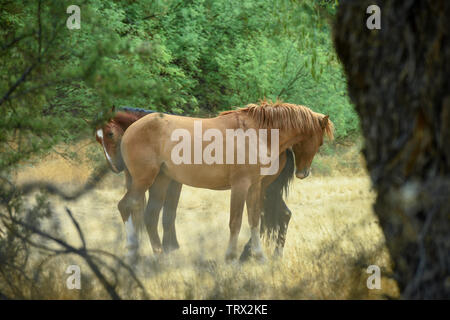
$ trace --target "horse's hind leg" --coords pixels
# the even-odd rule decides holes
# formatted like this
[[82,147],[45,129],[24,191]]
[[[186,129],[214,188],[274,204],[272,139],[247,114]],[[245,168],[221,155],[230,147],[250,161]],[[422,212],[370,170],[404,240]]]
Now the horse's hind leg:
[[163,225],[163,248],[165,252],[167,252],[178,249],[179,245],[177,239],[175,226],[176,212],[182,188],[182,184],[172,180],[169,185],[167,192],[163,210],[163,217],[162,221]]
[[168,189],[171,179],[167,177],[164,173],[160,172],[152,185],[149,190],[149,198],[145,212],[145,222],[147,230],[154,254],[159,254],[163,251],[157,228],[158,228],[159,215],[164,203]]

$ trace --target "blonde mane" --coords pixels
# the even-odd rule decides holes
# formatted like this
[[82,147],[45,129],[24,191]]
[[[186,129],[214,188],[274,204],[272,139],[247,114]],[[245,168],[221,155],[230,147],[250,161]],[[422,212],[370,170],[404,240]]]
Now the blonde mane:
[[243,113],[254,119],[260,128],[286,130],[298,129],[302,134],[313,133],[317,134],[324,132],[331,141],[333,139],[334,125],[329,119],[325,128],[323,129],[321,125],[321,120],[326,116],[315,112],[305,106],[279,102],[272,103],[274,102],[264,100],[256,104],[248,104],[246,107],[234,110],[226,111],[219,114],[221,116],[233,113]]

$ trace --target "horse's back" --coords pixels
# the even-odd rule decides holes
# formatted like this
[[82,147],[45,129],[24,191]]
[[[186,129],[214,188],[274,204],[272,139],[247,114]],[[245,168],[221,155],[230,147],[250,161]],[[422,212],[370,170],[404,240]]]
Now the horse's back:
[[[244,176],[259,177],[259,165],[250,165],[248,160],[249,154],[245,154],[246,159],[245,164],[229,163],[227,159],[228,150],[226,144],[227,130],[241,128],[241,123],[235,114],[225,115],[214,118],[196,118],[155,113],[146,116],[138,120],[129,127],[123,136],[121,150],[126,166],[137,175],[151,167],[163,170],[165,174],[174,180],[195,187],[224,190],[230,188],[233,179]],[[204,137],[204,133],[213,128],[214,137],[218,134],[223,137],[216,146],[220,151],[222,158],[212,163],[207,163],[203,160],[205,148],[210,146],[212,142]],[[200,153],[199,151],[196,146],[200,146]],[[256,174],[251,175],[252,171]]]

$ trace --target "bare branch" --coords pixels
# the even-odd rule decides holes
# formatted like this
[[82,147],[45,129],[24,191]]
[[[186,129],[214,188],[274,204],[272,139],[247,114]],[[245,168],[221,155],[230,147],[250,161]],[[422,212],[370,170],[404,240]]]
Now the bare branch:
[[109,171],[109,168],[105,165],[98,169],[97,173],[93,174],[85,185],[73,193],[71,194],[65,192],[60,190],[57,186],[51,183],[43,181],[39,181],[35,182],[27,183],[16,189],[16,191],[21,193],[25,195],[30,193],[35,190],[39,189],[47,192],[53,195],[57,195],[63,199],[69,201],[74,201],[78,199],[78,198],[94,188],[104,177]]
[[86,249],[86,242],[84,236],[80,227],[78,223],[74,217],[71,211],[66,207],[66,211],[75,227],[77,231],[81,241],[82,241],[83,249]]

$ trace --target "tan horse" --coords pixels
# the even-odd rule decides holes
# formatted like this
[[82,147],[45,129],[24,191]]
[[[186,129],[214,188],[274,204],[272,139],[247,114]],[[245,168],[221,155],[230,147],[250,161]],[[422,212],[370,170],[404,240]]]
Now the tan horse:
[[[256,141],[260,143],[258,150],[271,150],[270,159],[278,161],[280,154],[295,144],[301,144],[301,156],[296,155],[296,159],[301,159],[296,164],[296,177],[303,178],[308,175],[311,162],[323,141],[324,133],[332,138],[333,127],[327,116],[314,112],[303,106],[279,103],[273,104],[264,102],[260,105],[249,105],[245,108],[233,111],[227,111],[215,118],[203,119],[161,114],[150,114],[133,123],[124,134],[121,143],[121,152],[125,165],[129,183],[127,192],[118,205],[122,216],[137,216],[144,211],[145,191],[153,185],[160,172],[164,172],[163,181],[158,181],[159,185],[164,186],[172,180],[192,186],[217,190],[231,189],[230,220],[230,239],[225,259],[230,260],[237,257],[237,242],[242,220],[244,204],[247,203],[248,218],[251,231],[251,241],[252,251],[257,258],[263,259],[264,255],[260,245],[259,228],[262,192],[268,186],[262,182],[265,177],[262,173],[266,163],[260,156],[256,162],[252,162],[253,154],[244,152],[244,159],[239,160],[242,150],[246,150],[242,144],[235,144],[226,139],[218,139],[227,136],[229,130],[247,132],[252,128],[257,135]],[[216,160],[207,164],[196,156],[205,154],[206,150],[211,151],[211,143],[201,137],[199,143],[197,126],[200,122],[202,128],[215,134],[209,136],[209,141],[214,140],[215,150],[209,154]],[[154,222],[146,224],[154,251],[158,243],[157,227]],[[174,138],[179,138],[186,134],[186,140],[190,145],[183,149]],[[174,158],[174,150],[181,150],[184,163]],[[265,132],[269,138],[264,141],[264,132],[259,129],[269,129],[270,133]],[[228,151],[220,154],[219,149]],[[272,139],[277,135],[279,140]],[[229,150],[233,155],[229,157]],[[270,173],[276,175],[278,171]],[[235,155],[238,159],[236,164]]]
[[[263,185],[269,185],[264,194],[263,211],[260,230],[267,240],[274,240],[276,245],[274,254],[277,258],[282,256],[288,225],[292,214],[283,199],[283,194],[287,192],[291,180],[291,176],[294,172],[294,152],[290,149],[280,155],[279,163],[280,169],[278,174],[271,176],[266,176],[263,180]],[[176,211],[182,185],[172,179],[167,190],[162,189],[157,182],[161,180],[157,177],[155,183],[150,187],[145,215],[150,225],[158,223],[160,212],[163,208],[162,222],[163,230],[162,248],[165,253],[179,248],[175,227]],[[129,126],[139,119],[156,111],[126,107],[122,107],[116,113],[114,106],[109,113],[111,119],[96,130],[96,139],[102,147],[107,161],[113,171],[118,173],[124,170],[124,165],[120,150],[120,144],[124,133]],[[131,217],[122,216],[126,228],[128,255],[131,260],[136,260],[139,244],[136,231],[134,227],[137,223]],[[240,257],[240,261],[246,261],[251,255],[251,242],[249,239]],[[155,252],[159,253],[160,245],[152,246],[159,249]],[[303,161],[298,156],[296,162]],[[160,170],[159,175],[165,175]],[[297,151],[297,155],[303,153]]]

